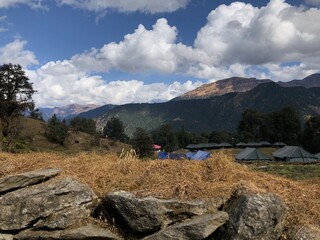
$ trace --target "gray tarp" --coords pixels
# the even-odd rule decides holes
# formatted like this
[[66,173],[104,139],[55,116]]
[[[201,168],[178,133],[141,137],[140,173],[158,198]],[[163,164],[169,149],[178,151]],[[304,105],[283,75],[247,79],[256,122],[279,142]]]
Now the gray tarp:
[[318,158],[314,155],[308,152],[302,148],[298,146],[286,146],[276,151],[272,154],[275,159],[277,160],[291,162],[296,162],[307,163],[314,162],[318,161]]
[[248,161],[261,160],[270,160],[270,158],[264,154],[259,151],[258,149],[254,148],[247,148],[240,152],[235,156],[236,160]]

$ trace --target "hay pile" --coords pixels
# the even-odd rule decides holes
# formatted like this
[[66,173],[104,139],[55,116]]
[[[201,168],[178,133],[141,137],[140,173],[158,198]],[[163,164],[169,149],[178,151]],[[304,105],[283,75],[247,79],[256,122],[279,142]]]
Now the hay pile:
[[169,160],[143,161],[139,160],[132,154],[124,154],[120,157],[113,155],[103,155],[96,153],[80,153],[74,156],[52,153],[39,153],[17,154],[0,153],[0,177],[10,174],[14,174],[49,167],[58,167],[64,169],[60,177],[71,176],[91,186],[99,196],[104,196],[107,192],[119,190],[131,191],[141,196],[146,196],[150,195],[161,198],[173,198],[185,200],[214,198],[218,196],[229,197],[234,190],[240,187],[255,193],[272,192],[280,196],[288,206],[287,226],[292,225],[302,225],[309,224],[320,227],[320,179],[303,182],[298,182],[265,173],[251,171],[245,166],[235,163],[232,157],[224,153],[216,153],[212,159],[204,161],[179,161]]

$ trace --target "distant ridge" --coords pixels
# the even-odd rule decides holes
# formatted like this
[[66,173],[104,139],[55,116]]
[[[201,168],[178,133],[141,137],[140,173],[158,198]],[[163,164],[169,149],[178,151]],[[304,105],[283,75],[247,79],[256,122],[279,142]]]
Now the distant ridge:
[[311,75],[301,80],[294,80],[287,82],[278,82],[279,85],[286,87],[296,87],[301,86],[307,88],[316,87],[320,87],[320,73],[316,73]]
[[67,120],[72,118],[83,112],[85,112],[96,108],[100,106],[93,104],[84,105],[76,104],[72,104],[63,107],[45,108],[39,108],[40,112],[42,115],[43,119],[47,121],[50,118],[55,114],[60,119],[65,119]]
[[[216,96],[220,96],[227,93],[236,92],[246,92],[251,90],[261,84],[271,82],[275,82],[269,79],[244,78],[238,77],[234,77],[212,82],[214,83],[205,84],[193,90],[183,94],[171,100],[174,101],[192,99],[205,99],[210,98]],[[307,88],[316,87],[320,87],[320,73],[315,73],[301,80],[294,80],[287,82],[277,82],[280,86],[285,87],[303,87]]]
[[84,118],[96,118],[101,115],[108,113],[111,110],[117,106],[118,105],[113,105],[109,104],[84,112],[81,113],[77,115],[77,117]]

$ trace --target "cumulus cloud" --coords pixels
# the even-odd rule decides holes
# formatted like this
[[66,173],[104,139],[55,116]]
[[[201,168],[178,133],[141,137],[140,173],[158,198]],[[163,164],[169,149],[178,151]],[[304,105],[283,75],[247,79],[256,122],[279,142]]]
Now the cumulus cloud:
[[39,91],[33,96],[37,106],[45,106],[49,107],[58,106],[62,106],[74,103],[85,104],[96,104],[100,105],[107,104],[118,104],[147,102],[158,101],[166,101],[178,96],[187,91],[192,90],[203,83],[199,81],[195,82],[187,81],[183,83],[175,82],[171,84],[159,83],[146,84],[142,81],[137,80],[123,81],[116,81],[106,82],[98,75],[90,75],[77,69],[70,61],[49,62],[35,71],[27,71],[27,74],[33,83],[34,89]]
[[32,8],[36,9],[43,8],[42,2],[44,1],[42,0],[1,0],[0,3],[0,8],[6,8],[15,6],[20,4],[24,4],[30,6]]
[[260,8],[256,8],[249,4],[235,2],[228,6],[222,5],[210,13],[208,17],[208,23],[199,32],[194,46],[206,52],[211,56],[211,63],[214,65],[225,65],[237,63],[256,65],[271,63],[278,63],[290,61],[305,60],[311,56],[319,56],[320,50],[318,42],[320,35],[320,25],[311,23],[320,21],[320,9],[304,9],[295,7],[288,4],[283,0],[271,0],[267,6]]
[[[235,2],[228,5],[221,5],[215,9],[208,15],[206,25],[199,30],[193,46],[187,46],[177,41],[178,29],[174,26],[170,26],[166,19],[159,19],[155,24],[152,29],[148,30],[142,25],[138,26],[134,33],[126,35],[123,40],[118,43],[113,42],[106,44],[100,49],[94,49],[74,56],[71,61],[81,69],[88,71],[103,71],[107,72],[113,69],[127,72],[148,71],[152,72],[184,74],[205,79],[219,79],[232,76],[251,76],[259,73],[253,70],[259,67],[268,69],[263,74],[270,73],[270,76],[279,76],[270,72],[275,68],[268,70],[269,64],[275,64],[281,67],[283,63],[296,62],[302,62],[300,68],[315,72],[319,70],[320,54],[320,24],[313,24],[320,21],[320,10],[315,8],[307,9],[290,5],[283,0],[271,0],[266,6],[259,8],[240,2]],[[282,80],[280,76],[276,80]],[[292,69],[297,69],[295,65]]]
[[19,64],[24,67],[26,67],[33,64],[37,64],[39,62],[38,61],[34,53],[28,50],[25,50],[25,46],[28,42],[21,40],[18,39],[0,48],[0,64],[11,63],[15,64]]
[[176,57],[171,48],[175,41],[177,33],[176,28],[169,26],[166,19],[159,19],[154,26],[152,30],[146,30],[143,25],[139,25],[133,34],[127,34],[124,38],[124,40],[118,43],[113,42],[105,45],[100,49],[92,49],[90,52],[74,56],[71,60],[82,69],[100,71],[107,71],[111,69],[115,69],[132,72],[154,70],[161,72],[173,72],[176,68]]
[[55,0],[61,5],[70,5],[74,7],[91,11],[97,12],[101,12],[107,10],[116,10],[122,12],[132,12],[137,11],[149,13],[173,12],[181,8],[186,7],[191,0],[164,0],[160,1],[140,0],[91,0]]

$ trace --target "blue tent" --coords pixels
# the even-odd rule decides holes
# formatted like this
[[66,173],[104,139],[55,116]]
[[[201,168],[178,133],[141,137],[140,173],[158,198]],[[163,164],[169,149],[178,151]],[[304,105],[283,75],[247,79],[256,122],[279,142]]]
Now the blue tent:
[[158,159],[168,159],[169,158],[169,154],[166,152],[158,152]]
[[188,159],[193,160],[204,160],[208,158],[209,158],[210,154],[211,153],[207,152],[199,150],[200,151],[198,151],[194,154],[193,154],[189,152],[187,154]]

